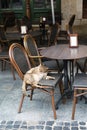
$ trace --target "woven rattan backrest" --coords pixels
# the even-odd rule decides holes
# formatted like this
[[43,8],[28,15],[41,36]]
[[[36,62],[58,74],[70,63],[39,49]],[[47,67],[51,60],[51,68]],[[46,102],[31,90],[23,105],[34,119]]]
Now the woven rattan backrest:
[[50,46],[56,44],[57,37],[58,31],[58,24],[56,22],[55,24],[51,26],[51,31],[49,41],[48,46]]
[[75,19],[75,14],[73,14],[70,19],[69,24],[68,22],[69,30],[69,34],[72,34],[73,32],[73,26]]
[[31,62],[33,66],[39,65],[41,63],[41,59],[39,58],[35,58],[35,56],[39,56],[40,55],[38,49],[35,39],[30,35],[25,35],[24,40],[24,46],[29,56]]
[[23,46],[17,43],[14,43],[10,46],[9,51],[9,56],[12,64],[16,70],[21,79],[23,80],[24,75],[31,67],[27,53],[25,50]]
[[28,31],[32,29],[32,24],[31,19],[30,19],[26,16],[25,15],[22,19],[22,25],[28,26],[27,27]]
[[71,26],[73,26],[75,19],[75,14],[73,14],[70,19],[69,24]]

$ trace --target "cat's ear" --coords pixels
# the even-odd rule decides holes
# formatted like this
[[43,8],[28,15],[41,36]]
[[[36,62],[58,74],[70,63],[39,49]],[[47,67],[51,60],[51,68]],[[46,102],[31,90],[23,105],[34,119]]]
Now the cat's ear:
[[44,65],[40,63],[39,67],[40,65],[40,67],[44,66]]

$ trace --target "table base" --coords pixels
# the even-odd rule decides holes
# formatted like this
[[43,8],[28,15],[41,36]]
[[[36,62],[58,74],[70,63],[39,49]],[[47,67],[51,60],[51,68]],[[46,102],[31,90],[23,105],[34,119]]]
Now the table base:
[[[74,71],[73,67],[74,65],[73,64],[73,60],[68,60],[70,61],[64,60],[64,92],[61,97],[57,102],[55,107],[57,110],[60,103],[62,99],[63,100],[64,97],[66,96],[70,98],[72,95],[73,94],[72,83],[74,79]],[[69,61],[69,66],[70,70],[68,73],[68,63]]]

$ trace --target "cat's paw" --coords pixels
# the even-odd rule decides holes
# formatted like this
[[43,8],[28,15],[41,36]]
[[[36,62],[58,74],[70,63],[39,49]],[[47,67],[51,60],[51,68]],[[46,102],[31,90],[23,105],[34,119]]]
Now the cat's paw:
[[55,78],[56,77],[48,76],[45,78],[48,79],[54,80]]

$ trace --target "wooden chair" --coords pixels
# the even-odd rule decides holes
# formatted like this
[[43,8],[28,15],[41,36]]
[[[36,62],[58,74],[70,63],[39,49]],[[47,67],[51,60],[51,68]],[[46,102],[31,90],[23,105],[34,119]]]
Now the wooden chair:
[[60,28],[59,37],[61,37],[67,39],[68,38],[68,34],[72,34],[73,32],[73,25],[75,20],[75,16],[77,15],[73,14],[70,18],[70,19],[66,28],[68,29],[64,30],[61,30]]
[[25,15],[22,19],[22,25],[26,26],[27,28],[27,32],[30,32],[28,31],[33,30],[32,25],[31,19],[30,19],[26,16]]
[[4,28],[0,27],[0,43],[1,47],[0,52],[0,60],[2,64],[2,68],[1,66],[3,72],[4,68],[5,70],[6,63],[10,64],[12,73],[13,74],[13,78],[15,81],[15,76],[13,67],[10,62],[9,57],[9,52],[8,54],[9,46],[9,40],[6,39],[5,35]]
[[[86,74],[87,70],[87,58],[84,58],[76,60],[76,65],[77,73],[79,73],[79,71],[82,73]],[[81,99],[85,99],[85,102],[87,102],[87,97],[84,95],[83,95],[79,98]],[[84,90],[81,91],[84,92]]]
[[87,74],[83,73],[80,73],[76,74],[74,79],[75,79],[73,84],[74,90],[73,104],[72,111],[72,120],[74,120],[75,112],[77,100],[78,97],[83,96],[86,94],[87,94]]
[[10,26],[10,28],[14,26],[15,26],[15,22],[16,16],[15,18],[15,13],[11,11],[12,12],[3,12],[2,14],[4,26],[5,32]]
[[61,59],[60,61],[56,60],[51,60],[45,59],[47,60],[43,61],[44,57],[39,54],[41,53],[39,53],[37,45],[35,39],[30,35],[25,35],[24,40],[24,46],[27,52],[31,62],[33,66],[36,66],[41,63],[42,64],[46,65],[49,69],[50,70],[54,70],[58,72],[62,72],[63,68],[63,62]]
[[[31,70],[31,66],[30,63],[29,58],[26,51],[23,46],[22,46],[19,44],[15,43],[11,45],[9,49],[9,56],[12,64],[16,70],[20,78],[23,80],[25,72],[26,73],[30,68]],[[55,74],[50,73],[50,75],[54,76],[56,78],[53,80],[48,80],[42,79],[38,84],[42,86],[40,87],[38,87],[38,88],[29,84],[27,84],[26,89],[26,91],[30,91],[28,90],[32,91],[29,93],[31,94],[27,96],[31,98],[29,99],[32,100],[33,92],[35,89],[39,89],[44,92],[45,92],[51,96],[52,108],[53,109],[54,119],[56,119],[57,118],[56,113],[54,99],[54,92],[55,88],[59,82],[60,86],[61,85],[62,75],[63,74],[53,73]],[[18,112],[21,112],[22,105],[24,100],[25,95],[26,96],[24,92],[22,95],[21,101],[20,103]]]
[[58,23],[54,23],[56,24],[51,25],[49,31],[50,29],[50,32],[48,40],[48,46],[55,45],[57,44],[58,33],[59,33],[60,28]]
[[16,17],[14,12],[10,11],[12,12],[10,12],[6,11],[8,12],[3,12],[2,14],[4,27],[5,31],[8,32],[10,31],[11,32],[15,31],[18,32],[20,31],[19,22],[19,21]]
[[86,73],[87,71],[87,58],[84,58],[76,60],[77,74],[79,71],[79,70],[84,73]]

